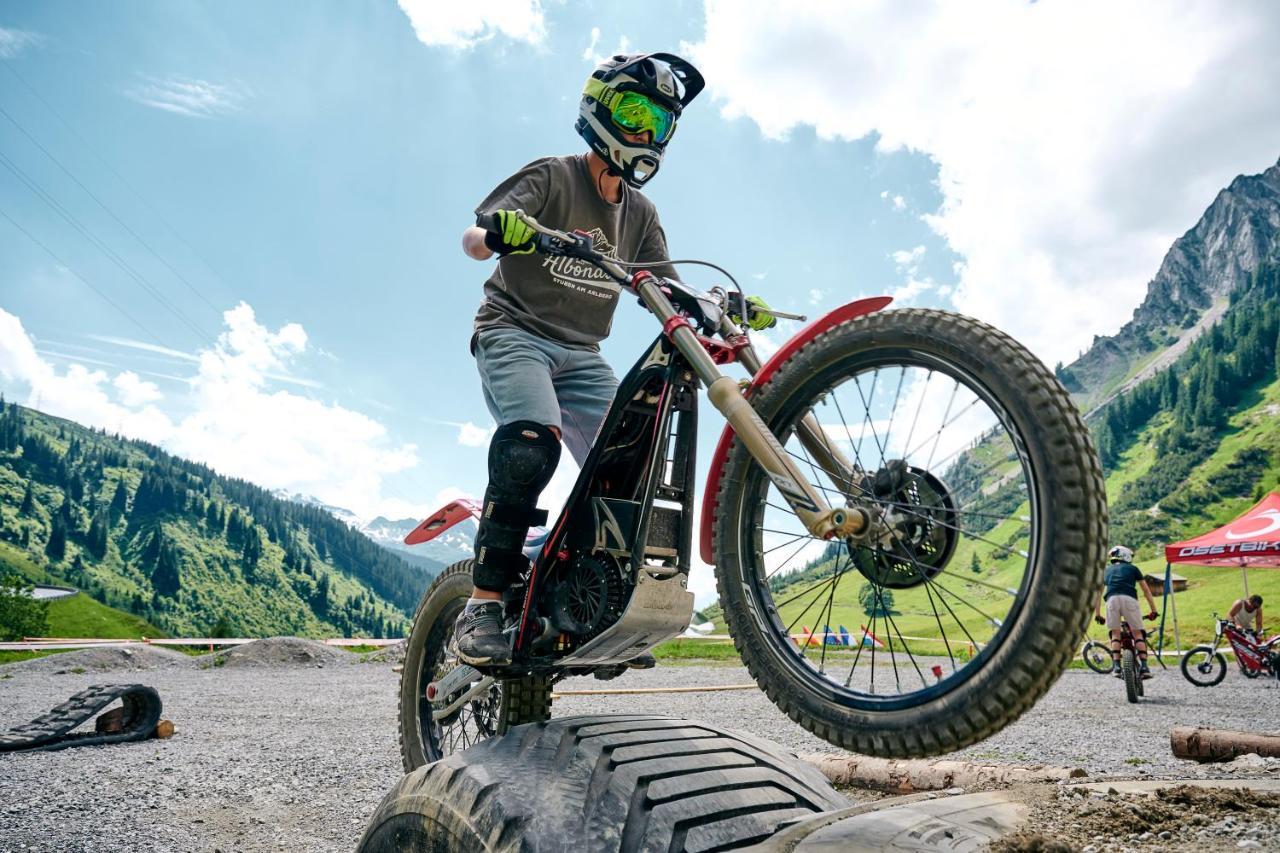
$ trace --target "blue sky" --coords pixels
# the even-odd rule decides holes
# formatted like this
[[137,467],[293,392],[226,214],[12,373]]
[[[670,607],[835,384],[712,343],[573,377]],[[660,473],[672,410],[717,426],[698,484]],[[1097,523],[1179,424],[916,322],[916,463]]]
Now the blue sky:
[[[1276,14],[1265,4],[1241,4],[1229,21],[1179,3],[1112,14],[1105,4],[987,3],[965,12],[933,4],[867,4],[854,14],[820,2],[801,15],[774,4],[649,2],[639,16],[629,4],[516,1],[497,3],[182,2],[88,3],[0,3],[0,387],[8,398],[154,441],[265,485],[306,492],[362,513],[411,514],[452,493],[482,490],[488,418],[466,343],[488,266],[463,257],[458,242],[476,201],[505,176],[535,157],[584,150],[572,127],[582,83],[599,56],[621,48],[685,52],[704,69],[709,91],[688,110],[651,189],[675,256],[713,259],[777,306],[812,314],[864,295],[895,292],[909,304],[956,307],[1012,330],[1049,362],[1071,356],[1127,320],[1164,251],[1235,174],[1263,169],[1278,156],[1275,92],[1260,81],[1276,80]],[[621,373],[656,331],[651,319],[625,299],[604,352]],[[709,418],[702,437],[704,461],[716,436]],[[691,271],[687,279],[710,287],[715,276]]]

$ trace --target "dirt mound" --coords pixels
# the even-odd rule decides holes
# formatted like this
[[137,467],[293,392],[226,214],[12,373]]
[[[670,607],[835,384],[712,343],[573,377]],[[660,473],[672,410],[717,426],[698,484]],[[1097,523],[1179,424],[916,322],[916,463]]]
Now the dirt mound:
[[5,672],[16,676],[23,673],[60,674],[78,674],[88,672],[113,672],[138,671],[191,666],[191,659],[181,653],[158,647],[142,644],[131,644],[126,646],[82,649],[14,663],[5,667]]
[[1280,840],[1280,794],[1239,789],[1210,788],[1182,785],[1147,793],[1125,793],[1065,790],[1056,798],[1034,807],[1026,825],[1038,828],[1035,832],[1025,831],[997,841],[990,849],[996,853],[1075,850],[1091,853],[1112,850],[1206,851],[1251,848],[1275,849]]
[[372,651],[360,656],[363,663],[385,663],[393,665],[403,664],[406,655],[407,641],[402,640],[394,644]]
[[345,665],[355,661],[355,656],[317,641],[293,637],[272,637],[233,647],[203,659],[201,665],[205,667],[270,667],[293,666],[320,667]]

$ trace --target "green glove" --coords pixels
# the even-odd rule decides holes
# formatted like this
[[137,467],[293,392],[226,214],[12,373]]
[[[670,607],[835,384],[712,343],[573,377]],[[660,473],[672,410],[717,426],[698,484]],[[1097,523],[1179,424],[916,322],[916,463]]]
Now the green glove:
[[500,254],[527,254],[535,251],[532,239],[535,233],[532,229],[518,218],[515,211],[499,210],[493,214],[493,220],[496,230],[491,230],[486,234],[485,245],[492,250]]
[[[768,304],[759,296],[747,296],[746,301],[748,308],[748,316],[747,325],[753,330],[760,331],[776,326],[777,318],[770,313]],[[736,324],[742,324],[742,319],[735,314],[730,314],[729,319]]]

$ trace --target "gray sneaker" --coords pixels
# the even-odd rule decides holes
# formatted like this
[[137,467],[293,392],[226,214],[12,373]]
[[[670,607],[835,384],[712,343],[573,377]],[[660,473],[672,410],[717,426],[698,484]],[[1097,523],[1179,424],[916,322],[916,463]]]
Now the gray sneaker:
[[503,631],[503,617],[504,609],[502,603],[494,601],[470,606],[462,611],[456,620],[454,630],[454,651],[463,662],[475,666],[505,665],[511,663],[511,648],[507,637]]

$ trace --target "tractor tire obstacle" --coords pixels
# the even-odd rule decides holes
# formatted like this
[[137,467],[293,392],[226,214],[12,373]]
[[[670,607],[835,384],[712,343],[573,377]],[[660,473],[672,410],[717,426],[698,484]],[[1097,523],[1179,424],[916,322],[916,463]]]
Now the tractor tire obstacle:
[[679,851],[732,849],[764,841],[786,823],[850,805],[817,770],[764,740],[703,723],[655,716],[578,716],[519,726],[407,774],[380,803],[358,846],[360,853],[395,851]]

